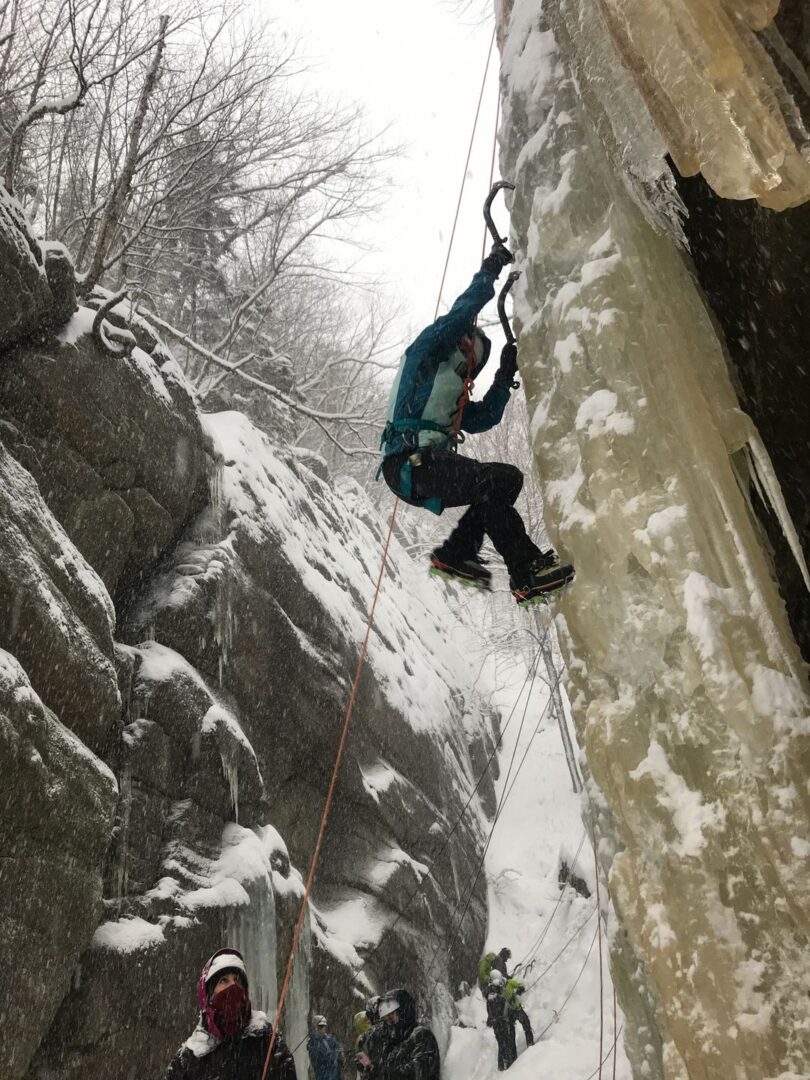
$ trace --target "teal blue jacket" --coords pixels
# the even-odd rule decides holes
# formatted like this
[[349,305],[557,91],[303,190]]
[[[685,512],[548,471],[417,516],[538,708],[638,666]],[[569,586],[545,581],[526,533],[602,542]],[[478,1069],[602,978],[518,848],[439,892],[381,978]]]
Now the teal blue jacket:
[[[405,351],[390,395],[382,444],[384,458],[410,450],[447,447],[451,444],[454,420],[464,385],[468,362],[458,345],[460,339],[473,333],[475,317],[494,295],[495,273],[482,269],[474,276],[470,285],[457,299],[450,310],[421,332]],[[468,402],[462,415],[461,430],[468,433],[477,433],[490,429],[500,421],[510,396],[510,382],[497,377],[480,402]],[[489,357],[491,342],[479,331],[475,331],[484,345],[483,357],[472,372],[473,379],[477,376]]]

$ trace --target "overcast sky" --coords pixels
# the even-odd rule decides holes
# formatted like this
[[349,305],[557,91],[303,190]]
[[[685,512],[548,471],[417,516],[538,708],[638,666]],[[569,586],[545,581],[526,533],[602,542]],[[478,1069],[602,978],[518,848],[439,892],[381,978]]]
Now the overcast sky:
[[[383,0],[288,0],[277,17],[279,25],[300,39],[299,54],[308,60],[312,69],[309,79],[323,96],[362,104],[373,129],[390,125],[390,142],[404,145],[403,157],[389,164],[392,185],[387,207],[380,219],[372,223],[364,241],[379,249],[365,258],[362,270],[385,278],[403,305],[403,334],[432,320],[474,117],[493,29],[493,21],[462,14],[457,6],[437,0],[410,0],[406,3],[388,3]],[[479,263],[483,233],[482,203],[487,193],[497,104],[497,50],[493,50],[464,200],[444,293],[443,310],[466,285]],[[496,219],[504,232],[507,220],[502,202],[498,204]]]

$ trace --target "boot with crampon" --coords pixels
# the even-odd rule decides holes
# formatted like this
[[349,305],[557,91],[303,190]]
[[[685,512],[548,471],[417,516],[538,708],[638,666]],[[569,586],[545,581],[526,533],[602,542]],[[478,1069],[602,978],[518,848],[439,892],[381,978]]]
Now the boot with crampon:
[[575,573],[574,567],[569,564],[562,564],[554,551],[550,549],[541,554],[530,563],[515,570],[510,576],[510,588],[518,606],[525,607],[535,604],[548,602],[549,596],[574,581]]

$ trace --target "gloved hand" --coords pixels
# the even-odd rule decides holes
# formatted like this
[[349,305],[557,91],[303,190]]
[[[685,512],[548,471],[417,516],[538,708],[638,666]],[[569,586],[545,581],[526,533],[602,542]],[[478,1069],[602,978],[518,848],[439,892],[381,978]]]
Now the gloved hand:
[[513,343],[507,343],[501,350],[499,370],[496,375],[496,380],[504,386],[510,387],[517,372],[517,345]]
[[494,243],[490,252],[484,259],[480,268],[495,274],[497,277],[505,266],[514,261],[514,257],[510,251],[501,243]]

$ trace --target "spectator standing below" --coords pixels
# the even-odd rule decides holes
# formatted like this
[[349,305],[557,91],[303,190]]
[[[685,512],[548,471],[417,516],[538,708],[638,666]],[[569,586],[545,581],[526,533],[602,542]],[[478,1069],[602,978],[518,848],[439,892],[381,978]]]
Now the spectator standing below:
[[320,1014],[314,1018],[315,1032],[307,1039],[307,1049],[314,1072],[316,1080],[340,1080],[343,1067],[343,1050],[333,1035],[328,1033],[328,1027],[326,1018]]
[[[241,954],[237,950],[225,949],[214,954],[204,966],[198,984],[197,992],[200,1015],[198,1025],[180,1049],[167,1070],[165,1080],[254,1080],[262,1074],[273,1034],[272,1024],[264,1013],[252,1009],[246,968]],[[275,1040],[273,1054],[267,1072],[267,1080],[297,1080],[294,1061],[279,1031]]]
[[381,1045],[382,1039],[382,1026],[379,1021],[378,1013],[380,998],[378,995],[367,1000],[365,1009],[355,1014],[354,1023],[356,1036],[355,1045],[355,1057],[357,1072],[357,1080],[378,1080],[382,1076],[381,1067],[378,1063],[382,1061]]
[[422,1024],[417,1024],[415,1003],[410,993],[403,989],[389,990],[381,996],[378,1011],[384,1030],[382,1045],[382,1076],[387,1080],[440,1080],[441,1072],[438,1045],[430,1028]]

